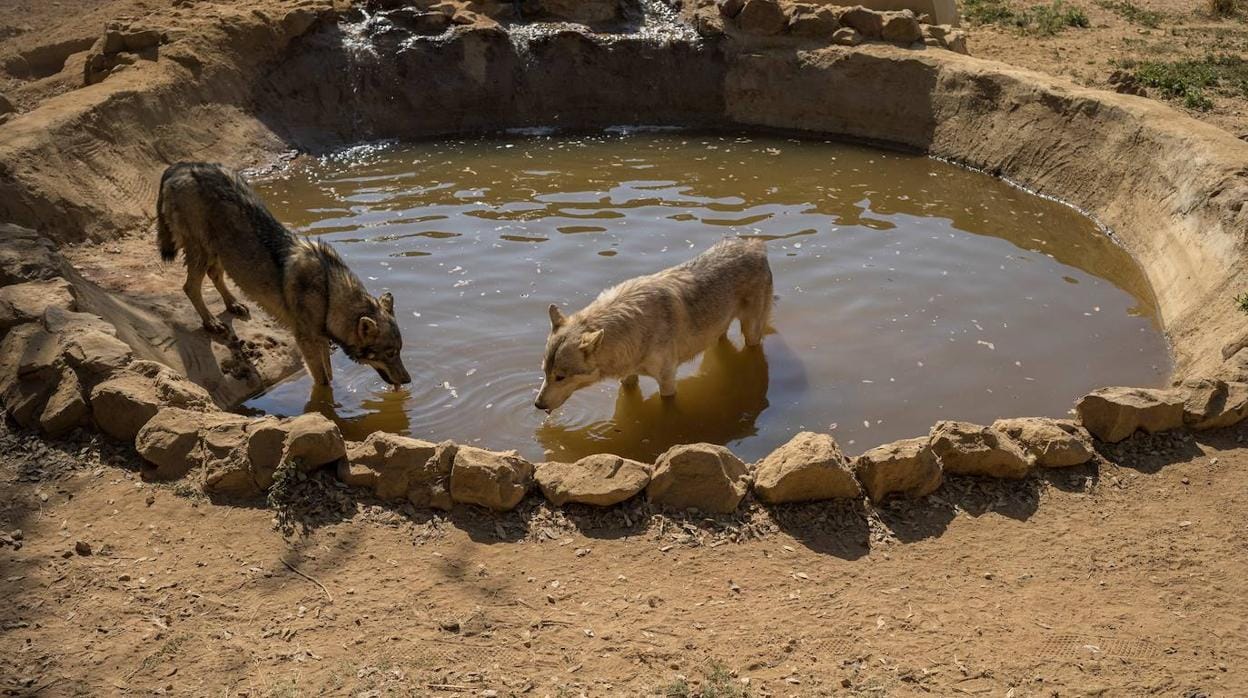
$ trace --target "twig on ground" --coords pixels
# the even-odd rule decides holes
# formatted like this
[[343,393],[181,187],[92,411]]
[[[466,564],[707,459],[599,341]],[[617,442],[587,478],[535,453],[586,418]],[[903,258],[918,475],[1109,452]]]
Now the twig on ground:
[[325,594],[330,602],[333,602],[333,596],[325,585],[318,580],[306,574],[295,567],[284,559],[280,561],[291,571],[297,575],[317,585]]

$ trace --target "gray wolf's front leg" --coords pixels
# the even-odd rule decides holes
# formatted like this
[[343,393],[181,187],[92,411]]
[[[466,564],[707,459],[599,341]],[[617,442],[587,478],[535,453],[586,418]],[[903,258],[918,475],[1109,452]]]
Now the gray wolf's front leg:
[[639,383],[639,377],[637,374],[634,374],[623,377],[620,381],[621,386],[624,388],[636,388]]
[[330,351],[328,341],[323,338],[309,338],[296,336],[296,343],[303,357],[305,364],[316,386],[327,386],[331,384],[332,378],[332,370],[329,360]]

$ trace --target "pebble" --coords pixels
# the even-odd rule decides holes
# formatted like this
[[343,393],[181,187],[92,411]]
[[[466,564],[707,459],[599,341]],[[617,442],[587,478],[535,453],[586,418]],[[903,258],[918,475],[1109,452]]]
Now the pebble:
[[90,556],[92,553],[92,548],[88,542],[80,540],[75,542],[74,547],[74,551],[81,556]]

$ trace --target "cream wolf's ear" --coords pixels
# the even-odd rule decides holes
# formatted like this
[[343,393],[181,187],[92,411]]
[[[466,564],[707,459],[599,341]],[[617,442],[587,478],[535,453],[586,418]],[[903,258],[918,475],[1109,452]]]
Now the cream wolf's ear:
[[394,310],[394,298],[390,292],[384,292],[378,299],[381,308],[387,312],[393,314]]
[[566,323],[566,317],[555,304],[550,304],[548,311],[550,319],[552,331],[556,331]]
[[375,339],[378,334],[378,326],[375,320],[365,315],[360,317],[357,323],[357,334],[362,342],[369,342]]
[[587,354],[592,352],[600,345],[604,335],[604,330],[600,329],[595,331],[582,334],[579,343],[579,348]]

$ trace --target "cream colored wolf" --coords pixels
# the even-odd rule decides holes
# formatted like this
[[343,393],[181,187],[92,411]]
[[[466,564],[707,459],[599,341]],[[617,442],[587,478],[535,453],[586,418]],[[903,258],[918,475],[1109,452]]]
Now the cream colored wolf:
[[350,359],[373,367],[386,382],[396,385],[412,381],[401,360],[402,337],[394,315],[393,297],[388,292],[374,299],[331,247],[293,234],[277,221],[239,175],[219,165],[203,163],[178,163],[168,168],[162,177],[157,205],[158,244],[162,260],[172,261],[180,248],[188,270],[184,290],[208,331],[223,334],[227,327],[208,312],[202,297],[202,283],[209,276],[232,315],[246,316],[250,311],[232,295],[224,280],[225,273],[251,299],[292,332],[315,384],[328,386],[332,378],[330,342],[338,345]]
[[573,392],[607,378],[619,378],[623,384],[634,384],[641,374],[657,379],[663,397],[676,393],[676,372],[679,365],[697,356],[728,331],[733,319],[739,319],[746,346],[760,345],[771,309],[772,281],[765,245],[760,239],[727,239],[723,241],[686,263],[650,275],[631,279],[602,292],[590,305],[567,318],[553,303],[549,308],[551,329],[543,362],[544,380],[534,406],[547,412],[561,406]]

